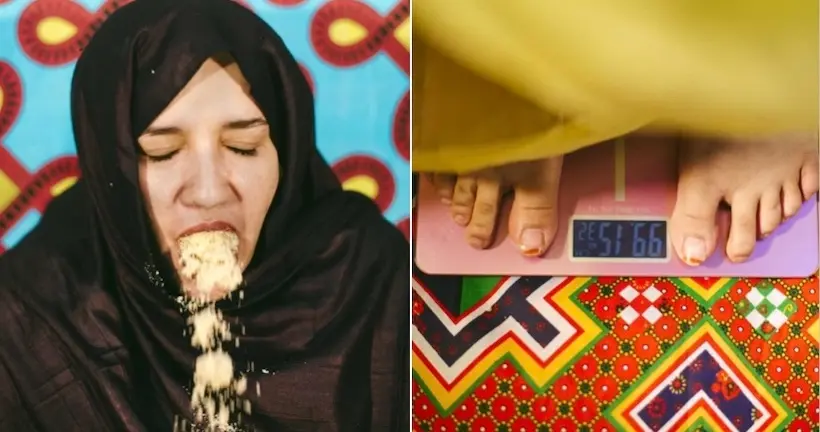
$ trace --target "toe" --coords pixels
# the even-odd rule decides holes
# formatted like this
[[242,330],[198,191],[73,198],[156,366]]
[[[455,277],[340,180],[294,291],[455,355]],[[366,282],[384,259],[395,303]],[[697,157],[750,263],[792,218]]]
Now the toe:
[[466,229],[467,242],[476,249],[483,249],[489,246],[493,241],[497,218],[499,210],[501,197],[501,186],[499,181],[492,179],[478,177],[475,200],[470,221]]
[[818,166],[818,161],[815,159],[804,165],[801,170],[800,187],[803,199],[808,200],[813,195],[818,192],[818,177],[820,177],[820,169]]
[[758,219],[761,238],[764,238],[772,233],[781,223],[783,214],[781,204],[781,190],[778,188],[769,190],[763,193],[760,200]]
[[726,247],[726,255],[733,262],[742,262],[747,260],[751,255],[754,250],[757,238],[757,216],[760,199],[757,195],[747,195],[739,194],[731,199],[731,225]]
[[515,195],[510,215],[509,228],[509,236],[519,247],[522,254],[529,257],[535,257],[543,255],[552,243],[557,231],[557,210],[562,163],[563,159],[559,157],[542,160],[531,167],[534,171],[530,181],[520,183],[514,187]]
[[450,174],[440,174],[436,173],[428,176],[432,183],[437,194],[444,204],[448,205],[452,203],[457,176]]
[[802,193],[798,184],[796,181],[788,181],[782,185],[782,209],[784,218],[789,218],[795,215],[799,210],[802,205],[803,200]]
[[477,190],[477,178],[469,175],[461,175],[456,179],[453,191],[452,203],[450,209],[453,220],[459,225],[466,226],[470,221],[473,211],[473,207],[475,202]]
[[681,260],[691,266],[697,266],[704,262],[712,253],[715,247],[717,231],[716,226],[716,216],[720,198],[715,189],[710,186],[707,178],[694,175],[681,175],[677,192],[677,199],[670,222],[670,234],[674,249]]

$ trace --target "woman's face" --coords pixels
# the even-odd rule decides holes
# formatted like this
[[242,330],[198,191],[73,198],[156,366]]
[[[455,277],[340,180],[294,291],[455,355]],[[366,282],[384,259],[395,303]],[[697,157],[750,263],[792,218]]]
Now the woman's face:
[[249,95],[249,86],[235,63],[225,66],[209,59],[175,98],[138,139],[142,154],[139,165],[141,189],[162,250],[174,257],[178,256],[178,240],[182,235],[193,232],[226,227],[235,230],[240,239],[238,258],[244,268],[251,259],[266,215],[277,189],[279,177],[279,163],[277,151],[270,137],[269,127],[262,113]]

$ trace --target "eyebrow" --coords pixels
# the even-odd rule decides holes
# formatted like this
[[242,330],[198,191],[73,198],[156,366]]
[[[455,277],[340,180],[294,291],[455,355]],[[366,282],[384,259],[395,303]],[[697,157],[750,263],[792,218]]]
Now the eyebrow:
[[223,128],[235,130],[240,129],[246,129],[261,126],[268,125],[267,121],[263,118],[256,118],[241,120],[233,121],[226,124]]
[[142,135],[145,136],[157,136],[177,134],[181,132],[180,128],[174,127],[148,127]]
[[[223,128],[231,130],[236,130],[247,129],[267,125],[267,122],[264,118],[256,118],[237,120],[226,123]],[[177,127],[148,127],[142,135],[145,136],[158,136],[178,134],[181,133],[181,129]]]

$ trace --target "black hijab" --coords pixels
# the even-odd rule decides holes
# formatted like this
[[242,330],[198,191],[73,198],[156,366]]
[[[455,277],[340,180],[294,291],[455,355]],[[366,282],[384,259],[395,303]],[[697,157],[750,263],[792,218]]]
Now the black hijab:
[[[191,419],[189,392],[196,352],[184,334],[186,318],[174,300],[180,289],[167,258],[160,254],[138,186],[136,137],[157,117],[209,57],[228,54],[235,60],[251,87],[252,96],[267,119],[280,159],[282,177],[253,259],[245,273],[244,297],[222,300],[218,305],[236,328],[244,327],[239,348],[230,349],[237,369],[248,375],[253,414],[244,418],[244,429],[267,431],[396,431],[409,429],[409,246],[398,231],[385,221],[374,204],[359,194],[344,192],[315,145],[313,100],[309,85],[280,37],[250,10],[227,0],[137,0],[112,14],[86,46],[76,66],[72,89],[72,116],[83,180],[52,203],[37,229],[0,260],[0,352],[0,431],[11,425],[18,430],[171,431],[177,417]],[[50,374],[69,373],[58,384]],[[56,408],[54,398],[65,401]]]

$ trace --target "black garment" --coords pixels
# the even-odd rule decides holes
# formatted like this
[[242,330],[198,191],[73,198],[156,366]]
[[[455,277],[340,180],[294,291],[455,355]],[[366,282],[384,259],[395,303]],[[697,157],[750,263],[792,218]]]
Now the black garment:
[[[307,83],[281,39],[253,13],[227,0],[137,0],[114,13],[95,34],[78,62],[73,81],[71,110],[83,179],[49,206],[39,226],[17,247],[0,257],[0,431],[171,432],[175,416],[191,417],[188,391],[197,352],[183,334],[186,319],[173,299],[180,290],[167,258],[160,256],[137,184],[137,137],[184,86],[208,57],[227,52],[235,59],[251,87],[251,94],[268,120],[280,158],[282,178],[252,262],[245,273],[244,300],[224,300],[219,303],[228,320],[245,326],[240,347],[231,351],[237,365],[253,364],[248,387],[254,413],[244,421],[248,431],[409,431],[409,246],[400,233],[383,219],[375,205],[361,195],[342,191],[332,172],[315,148],[313,99]],[[261,384],[262,396],[256,397],[256,382]]]

